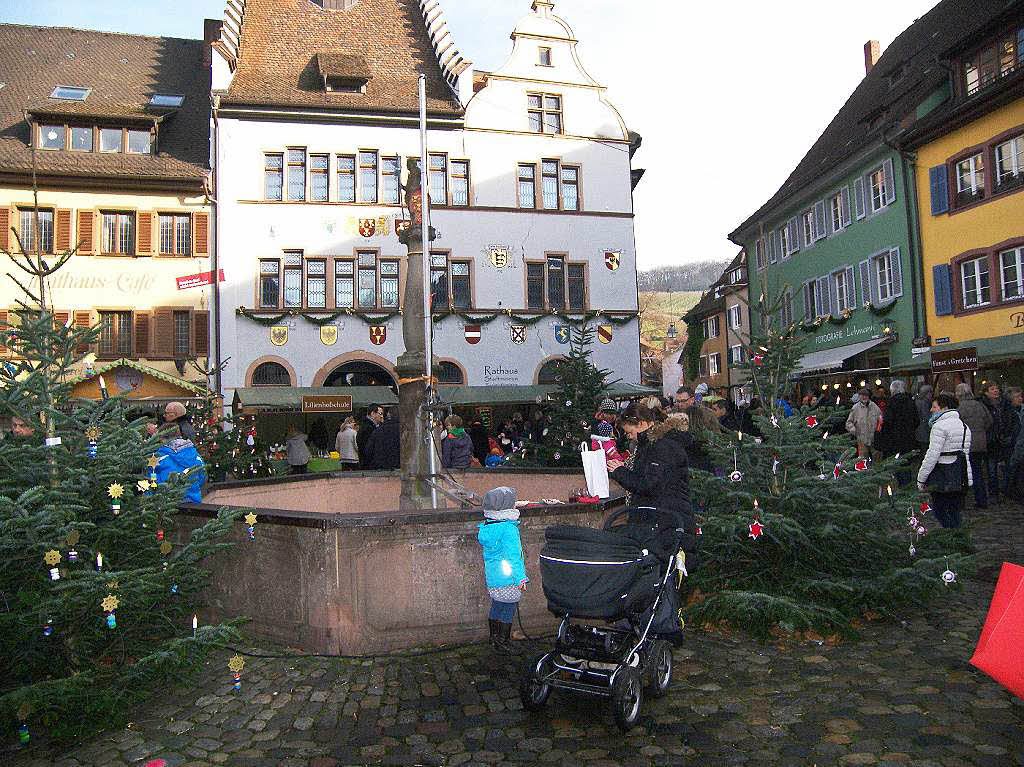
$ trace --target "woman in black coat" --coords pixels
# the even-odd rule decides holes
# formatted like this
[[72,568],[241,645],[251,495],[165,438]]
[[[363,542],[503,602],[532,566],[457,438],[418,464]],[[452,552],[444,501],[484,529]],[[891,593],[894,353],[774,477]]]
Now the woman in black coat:
[[631,505],[636,506],[650,506],[662,510],[676,512],[685,523],[685,530],[693,532],[693,516],[689,496],[689,485],[687,447],[689,442],[688,419],[682,413],[667,417],[662,411],[649,408],[645,405],[634,403],[623,414],[619,422],[626,433],[637,441],[637,452],[630,468],[618,460],[610,460],[608,464],[609,476],[632,494]]

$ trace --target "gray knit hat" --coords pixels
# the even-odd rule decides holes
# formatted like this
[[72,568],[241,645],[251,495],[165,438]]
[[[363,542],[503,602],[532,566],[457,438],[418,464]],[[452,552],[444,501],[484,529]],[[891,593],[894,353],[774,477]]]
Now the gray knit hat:
[[517,494],[515,488],[503,487],[499,487],[487,491],[483,498],[483,512],[508,510],[516,508]]
[[599,408],[599,412],[613,413],[617,413],[618,409],[615,402],[611,398],[606,398],[601,401]]

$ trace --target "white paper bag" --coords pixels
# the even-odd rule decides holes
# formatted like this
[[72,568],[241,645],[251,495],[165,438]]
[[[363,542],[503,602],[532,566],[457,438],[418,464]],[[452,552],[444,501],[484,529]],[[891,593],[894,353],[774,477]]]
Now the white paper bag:
[[609,478],[607,468],[607,456],[603,450],[588,450],[585,444],[581,448],[582,461],[589,494],[606,500],[610,495],[609,484]]

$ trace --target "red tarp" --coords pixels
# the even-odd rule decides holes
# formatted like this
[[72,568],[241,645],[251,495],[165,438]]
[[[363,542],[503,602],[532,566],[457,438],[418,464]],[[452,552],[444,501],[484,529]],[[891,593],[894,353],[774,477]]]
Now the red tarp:
[[1024,567],[1004,562],[978,645],[970,663],[997,681],[1019,698],[1024,699],[1024,604]]

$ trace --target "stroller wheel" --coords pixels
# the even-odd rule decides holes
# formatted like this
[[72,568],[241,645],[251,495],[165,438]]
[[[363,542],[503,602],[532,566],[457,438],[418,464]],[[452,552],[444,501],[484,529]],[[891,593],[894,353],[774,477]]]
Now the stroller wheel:
[[647,670],[648,676],[648,691],[652,697],[657,698],[663,697],[667,692],[671,682],[672,674],[673,658],[670,643],[664,640],[656,640],[652,645],[650,650]]
[[529,711],[534,712],[542,710],[546,704],[551,692],[551,685],[543,680],[553,671],[553,665],[549,654],[542,654],[535,657],[526,670],[520,683],[520,696],[524,708]]
[[638,718],[642,699],[642,689],[641,676],[638,669],[629,666],[625,666],[620,668],[615,677],[612,689],[612,698],[613,712],[616,723],[622,731],[627,732],[634,726]]

